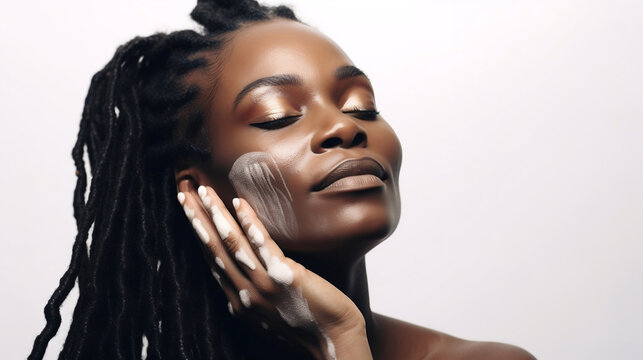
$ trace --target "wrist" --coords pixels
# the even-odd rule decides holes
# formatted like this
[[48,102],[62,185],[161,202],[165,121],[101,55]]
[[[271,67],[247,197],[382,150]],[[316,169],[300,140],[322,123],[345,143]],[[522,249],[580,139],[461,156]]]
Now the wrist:
[[365,323],[359,324],[360,323],[349,326],[344,325],[328,329],[323,335],[323,341],[322,346],[324,350],[325,359],[342,359],[368,360],[373,359],[368,341]]

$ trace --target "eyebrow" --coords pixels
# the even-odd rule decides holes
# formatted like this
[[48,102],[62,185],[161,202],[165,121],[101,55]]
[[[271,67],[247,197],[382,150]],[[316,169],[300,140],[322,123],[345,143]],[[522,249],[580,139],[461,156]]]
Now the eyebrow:
[[[256,88],[267,86],[279,86],[298,85],[302,85],[303,81],[301,77],[295,74],[279,74],[258,79],[248,84],[239,92],[234,101],[234,108],[236,108],[243,98],[243,97]],[[334,73],[336,80],[341,80],[354,77],[363,76],[368,79],[368,78],[364,72],[358,68],[352,65],[345,65],[347,66],[342,66],[336,69]]]
[[358,68],[352,65],[348,65],[346,66],[342,66],[336,69],[334,74],[336,79],[339,80],[360,76],[362,76],[368,79],[368,78],[364,72]]

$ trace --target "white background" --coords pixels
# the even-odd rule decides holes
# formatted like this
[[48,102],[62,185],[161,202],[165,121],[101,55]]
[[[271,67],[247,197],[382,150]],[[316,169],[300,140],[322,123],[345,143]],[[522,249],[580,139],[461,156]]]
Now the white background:
[[[643,4],[639,1],[612,0],[468,1],[400,1],[291,1],[299,17],[332,37],[373,80],[381,113],[395,128],[405,149],[401,178],[403,213],[397,232],[368,256],[372,306],[376,311],[469,339],[502,341],[522,346],[541,359],[643,359],[643,286],[640,278],[643,273]],[[72,215],[72,192],[76,182],[70,155],[90,77],[109,60],[118,45],[137,35],[193,27],[188,15],[195,2],[150,0],[108,1],[13,1],[0,4],[0,96],[2,176],[0,273],[2,277],[0,350],[3,360],[24,358],[45,321],[41,310],[68,264],[75,228]],[[64,337],[58,336],[51,342],[48,358],[54,359]],[[73,307],[75,292],[62,310],[68,317]]]

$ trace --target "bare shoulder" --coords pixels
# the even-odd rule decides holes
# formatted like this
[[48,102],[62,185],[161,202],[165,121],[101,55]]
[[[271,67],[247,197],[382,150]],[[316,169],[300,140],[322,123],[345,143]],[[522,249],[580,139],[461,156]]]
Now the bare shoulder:
[[[472,341],[457,338],[449,344],[446,344],[441,350],[442,355],[435,358],[446,359],[497,360],[537,360],[534,356],[522,348],[512,345],[495,342],[488,342]],[[433,359],[431,357],[426,359]]]
[[528,352],[519,347],[507,344],[495,342],[485,342],[465,340],[442,332],[426,328],[379,314],[375,314],[380,331],[377,360],[401,359],[448,360],[533,360],[537,359]]

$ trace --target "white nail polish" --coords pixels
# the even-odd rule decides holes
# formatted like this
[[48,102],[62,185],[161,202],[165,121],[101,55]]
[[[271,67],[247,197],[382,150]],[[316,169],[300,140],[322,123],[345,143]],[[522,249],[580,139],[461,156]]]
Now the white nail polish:
[[244,249],[241,249],[236,252],[235,253],[235,258],[240,262],[244,264],[249,268],[252,270],[255,270],[256,266],[254,262],[253,262],[245,251]]
[[217,206],[212,206],[212,212],[213,214],[212,219],[222,240],[225,240],[230,234],[232,230],[231,226]]
[[198,192],[199,196],[203,199],[206,196],[207,192],[205,187],[201,185],[201,186],[198,187]]
[[185,194],[182,192],[178,192],[177,197],[177,199],[181,205],[183,205],[185,200]]
[[203,204],[204,204],[206,208],[210,208],[211,204],[211,197],[209,196],[205,196],[205,198],[203,198]]
[[232,304],[229,301],[227,304],[228,310],[231,315],[234,315],[234,312]]
[[204,244],[205,244],[209,243],[210,239],[208,234],[201,222],[198,218],[194,218],[192,222],[192,224],[198,235],[200,237]]
[[249,239],[252,243],[258,246],[260,246],[264,244],[264,239],[265,241],[263,234],[258,228],[258,227],[253,224],[248,228],[248,232]]
[[240,200],[237,198],[233,198],[232,203],[234,208],[237,209],[239,208],[240,204]]
[[225,266],[221,258],[217,257],[215,257],[215,263],[223,270],[225,270]]
[[190,221],[192,221],[194,217],[195,213],[195,211],[187,206],[188,205],[184,205],[183,208],[186,215]]
[[250,295],[249,297],[249,292],[247,289],[243,289],[239,291],[239,293],[240,299],[243,305],[248,308],[251,306]]

